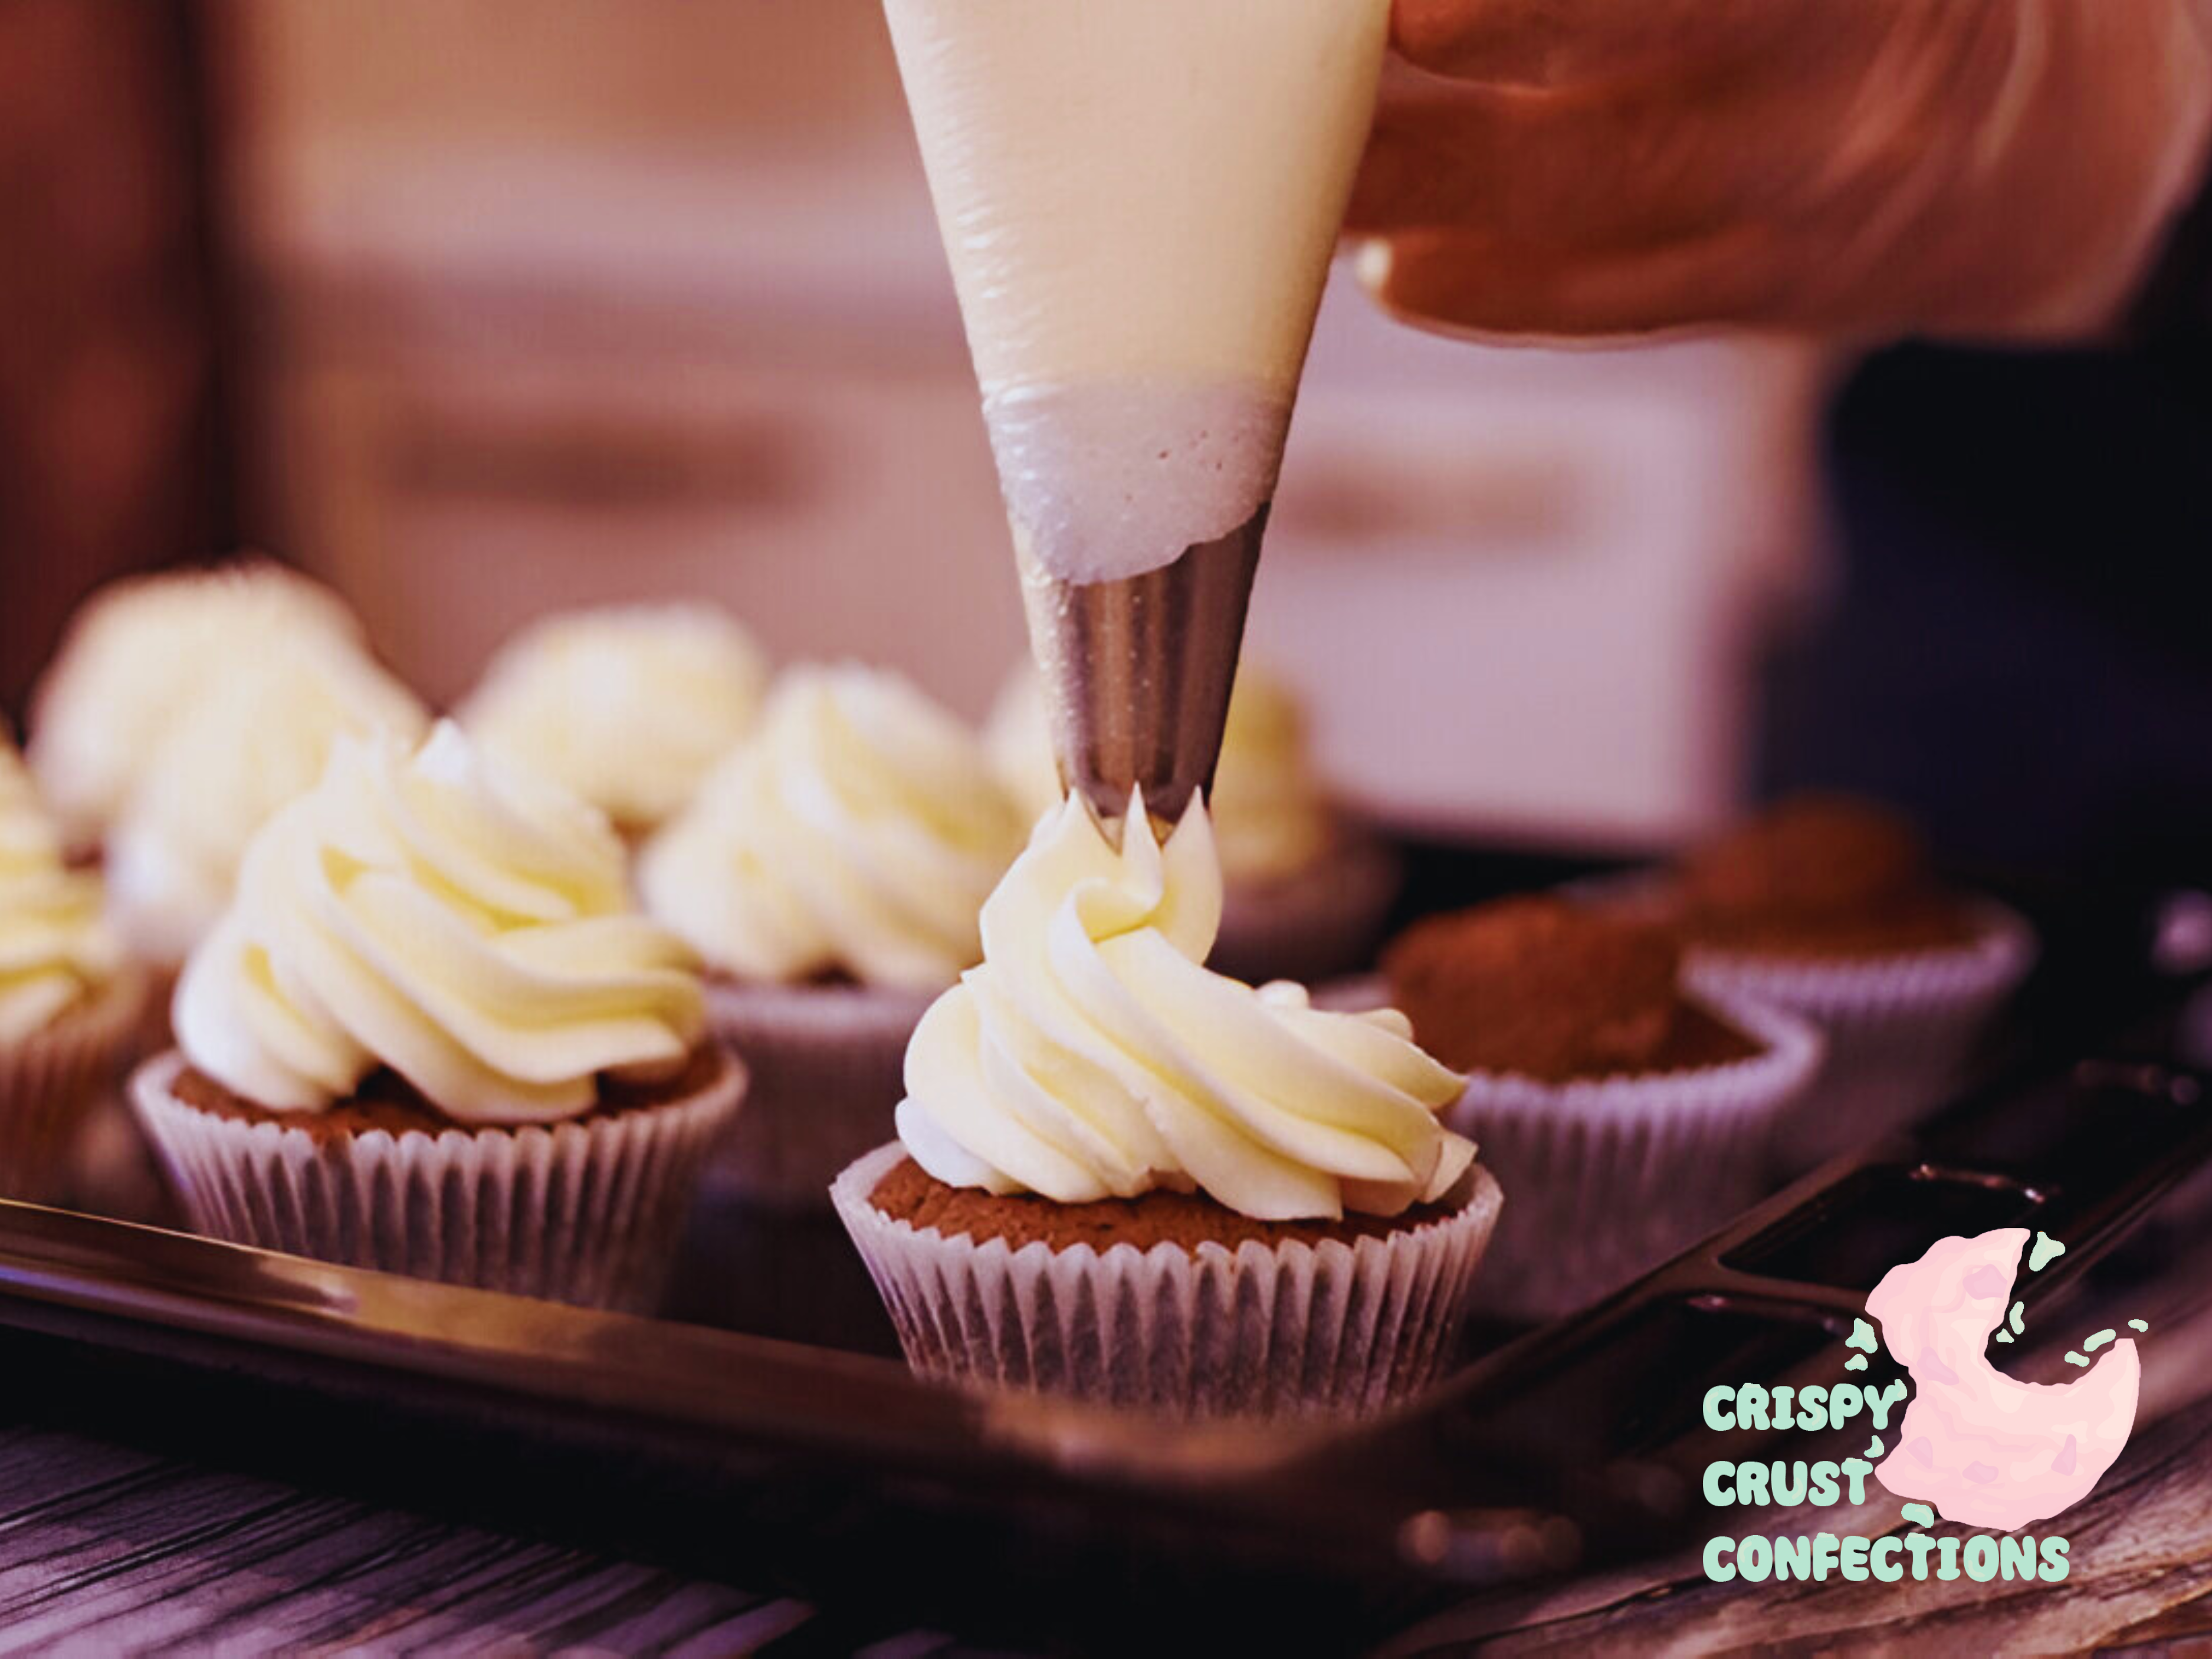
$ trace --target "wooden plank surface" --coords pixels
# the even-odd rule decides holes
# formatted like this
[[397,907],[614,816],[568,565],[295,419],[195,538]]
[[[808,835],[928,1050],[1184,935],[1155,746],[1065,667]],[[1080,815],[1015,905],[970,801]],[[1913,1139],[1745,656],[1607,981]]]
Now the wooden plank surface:
[[[812,1608],[663,1571],[190,1465],[52,1430],[0,1428],[0,1654],[742,1654],[789,1636],[805,1648]],[[2064,1583],[1707,1584],[1690,1561],[1584,1583],[1505,1611],[1437,1620],[1388,1648],[1400,1656],[1482,1650],[1505,1656],[1675,1653],[2058,1654],[2212,1641],[2212,1401],[2146,1429],[2097,1492],[2067,1517],[2074,1571]],[[882,1659],[950,1654],[946,1639],[921,1632],[878,1645]]]
[[628,1564],[216,1471],[53,1431],[0,1428],[0,1654],[118,1655],[154,1651],[220,1654],[596,1654],[717,1655],[749,1652],[808,1623],[810,1607]]

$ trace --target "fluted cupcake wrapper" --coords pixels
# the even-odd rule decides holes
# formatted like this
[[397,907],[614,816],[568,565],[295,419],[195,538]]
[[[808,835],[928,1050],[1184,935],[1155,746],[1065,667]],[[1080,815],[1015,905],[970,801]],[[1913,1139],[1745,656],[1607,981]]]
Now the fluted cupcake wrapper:
[[1285,978],[1307,982],[1346,972],[1371,957],[1371,950],[1402,881],[1402,862],[1395,850],[1376,836],[1346,831],[1312,866],[1276,881],[1229,884],[1218,937],[1208,961],[1216,970],[1253,982]]
[[1763,1195],[1775,1127],[1813,1083],[1823,1054],[1818,1030],[1785,1012],[1721,997],[1704,997],[1711,1012],[1763,1045],[1763,1054],[1739,1061],[1677,1073],[1546,1084],[1523,1076],[1475,1073],[1449,1115],[1453,1127],[1471,1137],[1512,1200],[1473,1301],[1479,1310],[1503,1318],[1532,1320],[1562,1316],[1626,1285],[1706,1237]]
[[1778,1175],[1799,1175],[1858,1144],[1915,1121],[1944,1101],[1963,1080],[1966,1065],[1988,1023],[2029,973],[2036,957],[2035,936],[2026,921],[2004,907],[1984,902],[1982,936],[1968,945],[1856,961],[1825,961],[1695,950],[1686,964],[1686,983],[1706,994],[1751,1000],[1796,1014],[1822,1029],[1829,1051],[1820,1078],[1778,1127],[1775,1144]]
[[1413,1395],[1436,1379],[1447,1360],[1503,1201],[1497,1180],[1478,1166],[1455,1191],[1452,1213],[1386,1236],[1343,1242],[1133,1246],[1066,1248],[950,1237],[884,1214],[872,1203],[872,1191],[906,1152],[895,1142],[864,1157],[837,1178],[830,1196],[884,1298],[912,1368],[936,1380],[1049,1393],[1176,1416],[1370,1414]]
[[709,1025],[744,1061],[750,1077],[746,1108],[714,1152],[706,1180],[714,1189],[782,1208],[822,1208],[838,1171],[893,1133],[893,1115],[903,1091],[903,1060],[910,1035],[933,998],[927,993],[868,987],[725,984],[708,987]]
[[112,1083],[129,1057],[145,1000],[145,981],[137,974],[126,973],[115,978],[87,1004],[66,1011],[48,1027],[16,1043],[0,1046],[0,1198],[51,1203],[65,1195],[71,1146],[85,1110]]
[[195,1230],[220,1239],[352,1266],[587,1305],[649,1310],[663,1288],[700,1168],[745,1092],[745,1071],[733,1061],[694,1093],[670,1102],[562,1124],[404,1133],[316,1129],[219,1115],[179,1100],[172,1091],[185,1060],[173,1050],[144,1063],[131,1079],[133,1107]]

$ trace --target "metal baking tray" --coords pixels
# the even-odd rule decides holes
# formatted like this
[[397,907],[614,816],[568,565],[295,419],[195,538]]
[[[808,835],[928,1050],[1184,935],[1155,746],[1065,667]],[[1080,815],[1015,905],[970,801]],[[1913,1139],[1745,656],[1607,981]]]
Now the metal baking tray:
[[[2067,1296],[2135,1294],[2167,1263],[2165,1249],[2129,1245],[2157,1202],[2212,1157],[2212,1075],[2191,1063],[2204,963],[2161,973],[2145,913],[2131,903],[2030,904],[2046,939],[2046,962],[1990,1061],[1993,1080],[1912,1137],[1868,1148],[1795,1185],[1645,1280],[1578,1317],[1535,1331],[1470,1330],[1460,1371],[1413,1408],[1363,1427],[1180,1425],[1017,1396],[963,1394],[910,1378],[866,1275],[831,1217],[762,1212],[711,1199],[698,1208],[665,1317],[636,1319],[340,1268],[83,1213],[0,1204],[0,1387],[20,1413],[510,1530],[624,1553],[836,1609],[809,1639],[848,1646],[931,1623],[989,1639],[1064,1646],[1175,1648],[1194,1605],[1239,1620],[1240,1644],[1310,1650],[1365,1641],[1448,1607],[1680,1546],[1701,1528],[1693,1465],[1715,1451],[1692,1433],[1708,1382],[1785,1376],[1845,1334],[1879,1271],[1943,1234],[2022,1222],[2066,1239],[2068,1252],[2022,1291],[2033,1307]],[[1446,860],[1451,902],[1480,887]]]

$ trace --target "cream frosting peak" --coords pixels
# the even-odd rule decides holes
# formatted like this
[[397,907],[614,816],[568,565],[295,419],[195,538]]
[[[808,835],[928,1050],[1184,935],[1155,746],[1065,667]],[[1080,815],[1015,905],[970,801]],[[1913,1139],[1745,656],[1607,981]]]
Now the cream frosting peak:
[[674,935],[629,908],[621,842],[599,812],[554,785],[483,757],[451,723],[441,723],[418,750],[390,738],[339,741],[320,783],[278,812],[252,840],[230,909],[185,965],[173,1012],[179,1044],[192,1065],[238,1094],[270,1109],[320,1109],[350,1093],[372,1069],[388,1065],[446,1115],[463,1122],[516,1122],[574,1117],[596,1103],[600,1076],[644,1079],[672,1073],[684,1065],[703,1030],[703,996],[695,957]]
[[167,726],[110,832],[106,869],[113,915],[130,948],[143,958],[179,963],[218,917],[228,901],[248,842],[271,813],[316,782],[338,738],[386,732],[411,742],[428,724],[428,715],[414,696],[365,653],[350,646],[288,634],[263,641],[223,670]]
[[1244,526],[1270,499],[1322,289],[1372,115],[1388,27],[1389,0],[889,0],[884,7],[974,360],[1012,528],[1026,561],[1061,580],[1091,581],[1136,575]]
[[498,653],[459,716],[473,738],[495,754],[541,773],[580,793],[628,830],[651,830],[681,809],[716,762],[746,732],[758,714],[769,678],[765,657],[747,632],[721,611],[704,604],[612,608],[547,617],[514,636]]
[[640,862],[640,887],[651,910],[684,934],[714,966],[743,979],[786,983],[841,971],[869,984],[934,992],[979,957],[976,909],[1020,848],[1024,820],[996,781],[981,744],[965,726],[894,674],[851,665],[793,669],[775,691],[757,731],[715,770],[690,806],[648,845]]
[[1116,850],[1079,799],[1045,818],[982,910],[984,961],[930,1007],[909,1045],[898,1133],[917,1164],[946,1183],[1080,1202],[1193,1187],[1254,1218],[1338,1218],[1347,1210],[1388,1216],[1447,1193],[1472,1164],[1475,1147],[1438,1121],[1464,1081],[1416,1047],[1407,1019],[1392,1009],[1354,1015],[1316,1010],[1302,988],[1284,982],[1255,988],[1204,968],[1221,915],[1221,874],[1202,800],[1163,843],[1135,801]]
[[359,623],[337,594],[307,578],[274,563],[247,562],[207,569],[128,579],[100,590],[77,613],[34,698],[29,761],[46,800],[70,836],[87,838],[104,830],[124,807],[138,776],[158,753],[165,736],[202,696],[274,643],[313,641],[345,652],[362,649]]
[[119,971],[120,952],[101,919],[101,894],[97,879],[66,869],[58,837],[12,746],[0,735],[0,1046],[24,1041],[91,998]]

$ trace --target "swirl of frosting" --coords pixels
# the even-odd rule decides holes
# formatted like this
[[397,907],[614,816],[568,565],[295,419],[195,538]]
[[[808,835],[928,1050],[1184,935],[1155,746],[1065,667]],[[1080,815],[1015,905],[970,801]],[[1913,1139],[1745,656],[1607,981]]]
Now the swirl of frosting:
[[[1334,833],[1332,809],[1310,759],[1304,712],[1291,689],[1261,665],[1249,660],[1241,666],[1232,690],[1214,786],[1208,802],[1221,868],[1232,886],[1265,884],[1310,869],[1326,852]],[[1041,684],[1034,668],[1025,665],[1011,678],[991,713],[985,737],[1002,782],[1033,818],[1057,807],[1064,795],[1054,757]]]
[[687,804],[708,771],[747,731],[757,715],[769,677],[764,657],[749,634],[720,611],[705,605],[671,605],[568,613],[544,618],[516,635],[500,650],[459,715],[464,726],[487,750],[553,779],[600,808],[627,830],[653,829]]
[[869,985],[933,991],[949,984],[981,955],[976,910],[1021,846],[1022,819],[996,783],[980,744],[965,726],[894,673],[848,665],[794,670],[778,685],[757,732],[712,775],[693,805],[646,848],[638,873],[648,908],[687,937],[713,966],[742,979],[789,983],[840,971]]
[[413,695],[360,651],[316,641],[284,637],[266,642],[247,659],[234,665],[171,726],[110,834],[106,868],[112,915],[126,944],[143,959],[179,963],[213,924],[228,900],[247,843],[272,812],[316,783],[338,738],[386,732],[411,741],[428,726],[428,714]]
[[413,752],[392,739],[341,739],[319,783],[279,811],[252,840],[230,909],[185,964],[173,1011],[179,1042],[193,1067],[270,1110],[319,1110],[353,1092],[370,1070],[388,1066],[448,1117],[468,1123],[542,1121],[576,1116],[594,1106],[602,1075],[642,1080],[669,1075],[684,1065],[703,1030],[703,997],[695,959],[679,939],[629,906],[622,843],[599,811],[550,784],[479,756],[456,726],[444,722]]
[[95,837],[110,825],[168,732],[198,699],[278,641],[315,641],[343,650],[362,650],[360,624],[336,593],[272,562],[251,562],[125,580],[103,589],[80,610],[35,696],[28,759],[45,799],[72,838]]
[[1135,802],[1117,853],[1079,799],[1044,820],[981,912],[985,960],[928,1009],[908,1047],[897,1132],[914,1160],[942,1182],[1005,1194],[1026,1190],[1071,1204],[1196,1186],[1222,1205],[1259,1220],[1340,1217],[1346,1210],[1387,1216],[1445,1194],[1473,1162],[1475,1147],[1438,1121],[1464,1082],[1413,1043],[1409,1022],[1393,1009],[1349,1015],[1313,1009],[1303,988],[1285,982],[1255,988],[1204,968],[1220,918],[1223,883],[1203,802],[1197,802],[1163,847]]
[[97,993],[119,969],[119,951],[101,918],[101,890],[96,878],[70,872],[64,866],[60,842],[11,745],[0,736],[0,1046],[22,1042]]

